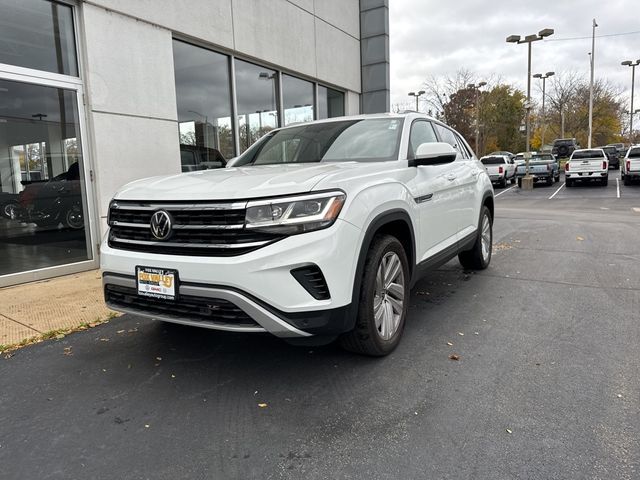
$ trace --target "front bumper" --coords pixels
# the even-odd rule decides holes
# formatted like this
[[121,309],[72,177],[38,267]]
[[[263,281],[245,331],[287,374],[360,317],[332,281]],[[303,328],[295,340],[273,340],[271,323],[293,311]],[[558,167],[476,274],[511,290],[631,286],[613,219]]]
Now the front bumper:
[[[353,285],[362,231],[349,223],[339,220],[328,229],[288,237],[247,254],[229,257],[211,257],[157,254],[128,251],[109,247],[106,241],[101,245],[101,264],[105,294],[110,284],[134,290],[128,302],[108,303],[114,310],[142,315],[163,320],[215,329],[252,332],[269,332],[281,337],[303,337],[312,335],[341,333],[350,328],[349,312],[351,308]],[[135,273],[137,266],[176,270],[179,278],[178,296],[195,298],[202,304],[203,299],[219,299],[233,304],[254,321],[255,325],[217,320],[215,314],[209,319],[195,318],[183,309],[172,309],[170,301],[166,301],[166,314],[135,302],[136,290]],[[323,274],[329,290],[330,298],[317,301],[294,277],[290,271],[311,264],[317,265]]]

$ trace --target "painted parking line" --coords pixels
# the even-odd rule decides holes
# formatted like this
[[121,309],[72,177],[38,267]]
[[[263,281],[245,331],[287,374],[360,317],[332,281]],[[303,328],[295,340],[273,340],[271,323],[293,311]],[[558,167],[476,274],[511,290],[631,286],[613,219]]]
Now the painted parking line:
[[548,198],[549,200],[554,198],[560,191],[564,186],[565,188],[565,183],[564,183]]
[[494,195],[494,197],[498,197],[503,194],[506,193],[511,190],[517,187],[517,185],[514,185],[509,188],[499,193]]
[[617,198],[620,198],[620,191],[619,178],[616,178],[616,184],[617,194]]

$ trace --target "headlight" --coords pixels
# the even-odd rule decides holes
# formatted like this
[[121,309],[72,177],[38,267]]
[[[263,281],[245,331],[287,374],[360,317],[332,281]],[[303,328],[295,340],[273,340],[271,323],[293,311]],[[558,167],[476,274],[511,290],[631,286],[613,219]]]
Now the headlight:
[[345,192],[337,191],[333,191],[315,194],[255,201],[248,202],[246,211],[245,226],[249,229],[258,229],[276,233],[289,234],[302,233],[326,228],[332,225],[338,216],[346,198]]

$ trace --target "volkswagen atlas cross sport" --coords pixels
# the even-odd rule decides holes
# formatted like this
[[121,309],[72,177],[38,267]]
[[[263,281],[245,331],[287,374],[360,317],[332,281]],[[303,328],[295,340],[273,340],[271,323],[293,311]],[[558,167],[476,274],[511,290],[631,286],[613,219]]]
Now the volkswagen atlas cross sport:
[[406,322],[410,288],[425,272],[457,256],[466,269],[485,269],[491,260],[494,201],[491,183],[485,170],[461,135],[438,121],[415,113],[334,118],[277,129],[265,135],[234,161],[232,167],[138,180],[123,187],[109,204],[108,231],[101,249],[104,293],[109,308],[169,322],[236,332],[268,332],[296,344],[324,344],[337,339],[349,350],[370,355],[386,355],[398,345]]

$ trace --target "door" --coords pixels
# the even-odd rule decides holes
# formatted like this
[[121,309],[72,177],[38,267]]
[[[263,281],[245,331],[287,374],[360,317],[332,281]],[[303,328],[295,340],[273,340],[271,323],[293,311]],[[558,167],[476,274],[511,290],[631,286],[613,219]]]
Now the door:
[[[449,164],[429,166],[421,166],[415,167],[415,177],[407,184],[417,205],[419,221],[416,243],[417,257],[419,263],[432,257],[437,253],[456,243],[459,222],[451,208],[453,199],[457,196],[457,166],[454,162]],[[415,120],[411,126],[407,159],[415,159],[415,151],[420,144],[438,141],[432,122],[425,120]]]

